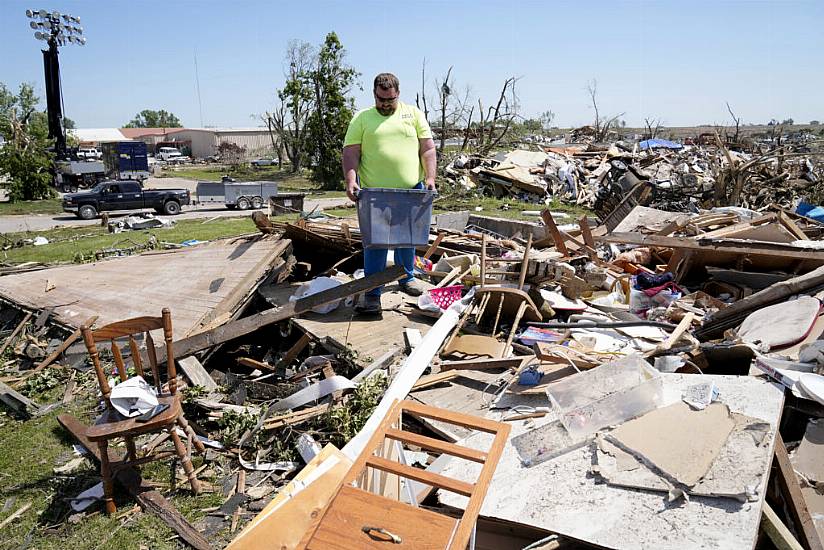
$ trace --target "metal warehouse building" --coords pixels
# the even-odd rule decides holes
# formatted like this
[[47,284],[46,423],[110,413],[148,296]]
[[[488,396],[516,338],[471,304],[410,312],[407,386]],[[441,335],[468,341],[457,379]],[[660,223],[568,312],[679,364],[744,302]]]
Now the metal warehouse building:
[[233,143],[245,149],[247,157],[252,158],[276,153],[268,128],[252,127],[250,128],[136,128],[80,129],[70,131],[84,145],[94,146],[106,141],[139,140],[146,143],[150,153],[155,153],[159,146],[174,146],[194,158],[204,158],[216,154],[218,146],[224,142]]

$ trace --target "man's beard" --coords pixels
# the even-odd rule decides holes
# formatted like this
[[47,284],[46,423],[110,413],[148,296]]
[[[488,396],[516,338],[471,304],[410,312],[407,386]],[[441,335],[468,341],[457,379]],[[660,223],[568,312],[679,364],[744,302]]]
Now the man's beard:
[[388,116],[394,113],[397,107],[394,105],[389,107],[381,106],[376,105],[376,108],[380,114],[384,116]]

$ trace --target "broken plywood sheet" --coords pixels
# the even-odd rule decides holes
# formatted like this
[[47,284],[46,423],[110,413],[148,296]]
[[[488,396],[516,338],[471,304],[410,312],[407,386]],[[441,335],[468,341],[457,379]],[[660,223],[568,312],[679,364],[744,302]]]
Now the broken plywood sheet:
[[[434,321],[427,317],[414,315],[407,315],[398,310],[406,306],[409,300],[414,300],[398,290],[397,283],[385,286],[382,296],[383,313],[380,317],[358,315],[351,305],[342,304],[334,310],[326,314],[310,312],[292,320],[295,325],[334,352],[350,348],[358,353],[351,359],[362,369],[371,364],[373,360],[398,347],[406,329],[418,329],[424,336]],[[272,306],[280,306],[287,303],[300,284],[281,284],[283,285],[261,287],[258,291]]]
[[[561,535],[612,548],[630,548],[663,550],[691,548],[735,550],[751,550],[757,537],[764,494],[763,483],[759,490],[759,502],[744,504],[732,499],[692,497],[689,502],[675,506],[667,503],[660,493],[610,486],[590,474],[594,458],[592,445],[586,446],[530,468],[524,467],[514,446],[507,444],[483,504],[481,514],[486,517],[521,523],[553,531]],[[770,425],[768,452],[771,456],[774,448],[774,435],[783,404],[783,391],[778,385],[753,377],[662,374],[665,405],[679,402],[685,388],[700,382],[713,382],[732,411],[752,417]],[[441,473],[469,482],[477,476],[477,466],[454,460]],[[512,437],[558,419],[552,411],[543,418],[512,422]],[[447,505],[464,508],[466,498],[440,491],[439,499]],[[488,448],[489,440],[482,433],[461,443],[479,449]],[[493,411],[487,416],[498,420],[504,413]],[[519,403],[508,393],[510,406]],[[531,404],[526,395],[520,398],[524,404]]]
[[692,487],[707,473],[724,445],[735,424],[728,407],[723,403],[713,403],[702,410],[694,410],[683,401],[657,409],[638,418],[624,423],[605,436],[609,441],[659,470],[673,482]]
[[[756,498],[757,492],[764,484],[764,474],[768,469],[771,458],[769,453],[770,441],[770,427],[768,423],[737,413],[732,413],[735,426],[706,475],[694,486],[687,491],[692,496],[723,496],[743,501]],[[592,469],[612,485],[666,492],[673,488],[671,484],[629,453],[625,452],[603,438],[599,438],[597,452],[597,466]]]
[[[57,267],[0,278],[0,296],[30,309],[54,308],[54,316],[59,322],[75,328],[94,315],[99,315],[98,326],[137,316],[159,316],[164,307],[171,308],[175,340],[200,331],[202,321],[207,321],[215,311],[230,313],[241,303],[257,282],[264,277],[270,266],[290,245],[288,240],[257,238],[251,239],[228,239],[188,248],[149,253],[88,264]],[[45,293],[47,280],[54,284],[54,288]]]

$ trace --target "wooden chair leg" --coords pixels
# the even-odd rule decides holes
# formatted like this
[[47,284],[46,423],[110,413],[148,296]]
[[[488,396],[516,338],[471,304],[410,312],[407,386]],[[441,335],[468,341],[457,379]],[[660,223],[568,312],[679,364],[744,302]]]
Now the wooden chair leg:
[[137,453],[136,448],[133,437],[127,437],[125,438],[127,450],[127,460],[137,460]]
[[103,488],[106,513],[110,515],[116,513],[116,506],[113,499],[113,494],[114,490],[113,483],[112,472],[108,457],[108,444],[106,440],[98,441],[98,448],[100,453],[101,469],[101,475],[103,482]]
[[189,439],[197,450],[201,453],[205,453],[205,445],[197,438],[196,434],[189,424],[187,420],[181,415],[177,419],[177,423],[184,431],[187,435]]
[[192,489],[195,494],[200,494],[200,485],[195,475],[193,466],[190,458],[187,454],[184,446],[174,426],[171,426],[168,430],[174,444],[176,452],[182,463]]

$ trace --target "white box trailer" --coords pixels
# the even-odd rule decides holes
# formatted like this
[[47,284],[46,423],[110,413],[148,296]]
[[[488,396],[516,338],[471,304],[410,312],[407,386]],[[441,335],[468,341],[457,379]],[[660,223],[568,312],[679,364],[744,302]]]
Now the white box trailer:
[[218,182],[198,181],[196,189],[197,200],[199,204],[224,204],[227,208],[244,210],[249,209],[259,209],[267,205],[270,197],[278,194],[278,182],[265,181],[249,182]]

